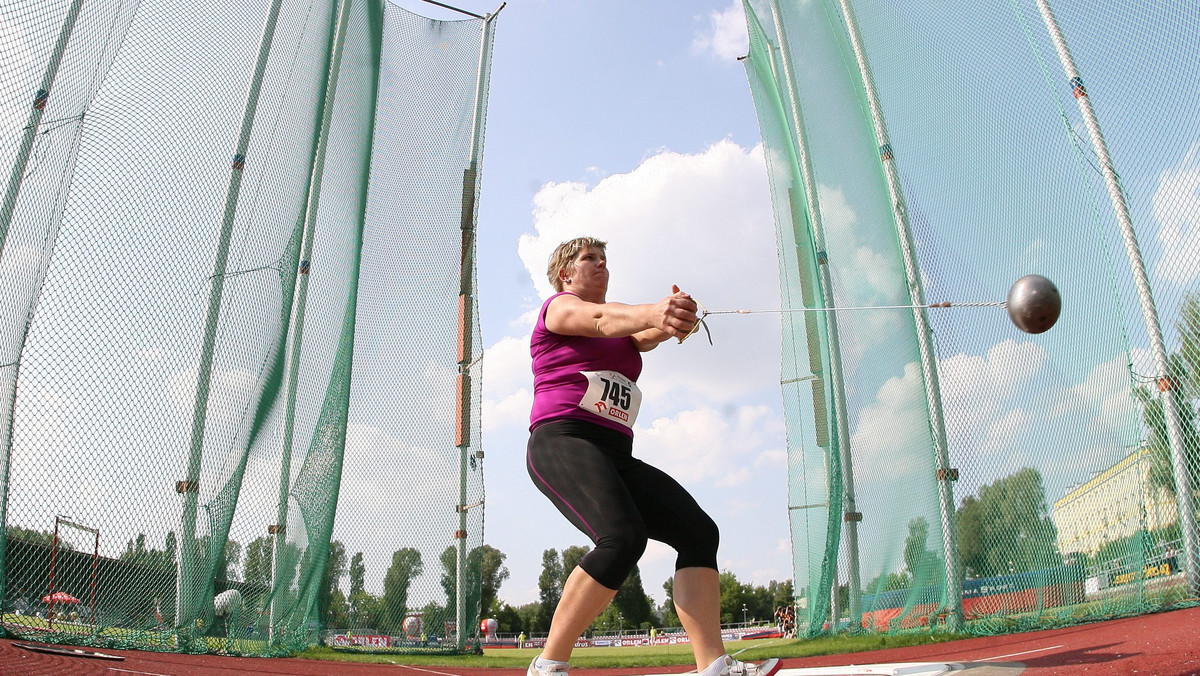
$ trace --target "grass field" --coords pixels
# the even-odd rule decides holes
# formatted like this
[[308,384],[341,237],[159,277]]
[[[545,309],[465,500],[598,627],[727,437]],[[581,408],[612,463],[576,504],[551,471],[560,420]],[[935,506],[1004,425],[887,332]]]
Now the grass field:
[[[901,635],[836,636],[813,639],[768,639],[726,642],[728,653],[740,659],[752,661],[770,658],[803,657],[873,650],[943,642],[964,637],[951,634],[913,634]],[[323,646],[317,646],[294,655],[299,658],[360,663],[472,667],[523,668],[541,652],[539,648],[513,649],[485,649],[483,654],[436,654],[372,653],[338,650]],[[571,665],[587,668],[654,667],[692,664],[691,648],[689,644],[629,647],[592,647],[575,649]],[[118,645],[128,642],[133,649],[171,649],[174,642],[172,633],[109,627],[102,628],[98,634],[91,626],[56,622],[53,628],[59,639],[68,643],[89,644],[95,642]],[[263,648],[260,641],[236,640],[228,646],[223,638],[208,637],[209,649],[215,653],[230,650],[238,654],[258,654]],[[3,615],[3,622],[18,633],[25,629],[41,633],[50,628],[45,620],[34,616]]]
[[[765,639],[749,641],[736,641],[725,643],[729,654],[743,660],[754,661],[773,657],[784,658],[836,654],[937,643],[960,639],[964,635],[944,634],[915,634],[909,635],[824,637],[815,639]],[[338,651],[325,647],[314,647],[295,656],[303,658],[366,663],[472,667],[525,668],[541,649],[485,649],[483,655],[430,655],[370,654]],[[690,645],[677,645],[634,647],[594,647],[575,649],[571,660],[572,666],[586,668],[654,667],[693,664]]]
[[[1148,586],[1146,595],[1139,599],[1122,598],[1093,601],[1035,612],[984,618],[972,622],[970,631],[961,634],[916,632],[912,633],[824,636],[813,639],[766,639],[726,642],[728,653],[740,659],[754,661],[770,658],[795,658],[869,651],[939,643],[986,634],[1000,634],[1071,625],[1143,614],[1167,607],[1178,601],[1178,590]],[[477,667],[519,669],[526,667],[541,649],[484,648],[484,654],[408,653],[399,651],[388,653],[369,653],[315,646],[293,656],[305,659],[375,664],[397,664],[473,668]],[[50,627],[44,619],[27,615],[4,614],[0,619],[7,627],[18,634],[32,633],[39,639],[84,645],[95,644],[134,649],[172,650],[174,643],[173,633],[104,626],[97,634],[92,626],[64,622],[54,622],[55,639],[43,633]],[[593,647],[576,649],[571,660],[573,666],[584,668],[628,668],[691,665],[693,658],[689,644],[629,647]],[[210,652],[255,655],[265,651],[261,641],[243,639],[227,644],[224,638],[207,637]]]
[[[32,634],[26,637],[39,641],[60,642],[72,645],[91,645],[96,644],[130,649],[173,650],[175,645],[175,636],[173,632],[148,629],[135,629],[115,626],[103,627],[98,632],[90,625],[65,621],[55,621],[52,626],[46,619],[32,615],[4,614],[0,620],[10,632],[16,635]],[[229,642],[226,638],[207,636],[205,640],[210,651],[216,653],[231,651],[241,654],[260,654],[266,649],[262,640],[235,639]]]

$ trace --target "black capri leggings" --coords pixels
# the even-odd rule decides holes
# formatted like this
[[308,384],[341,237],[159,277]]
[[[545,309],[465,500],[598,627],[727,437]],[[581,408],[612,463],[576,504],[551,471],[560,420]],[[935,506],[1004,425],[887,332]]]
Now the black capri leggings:
[[666,544],[677,550],[676,570],[690,566],[717,569],[718,527],[674,478],[632,456],[632,438],[620,432],[585,421],[568,419],[542,424],[533,430],[528,444],[527,469],[536,486],[595,546],[578,564],[590,575],[608,589],[618,590],[643,553],[648,537]]

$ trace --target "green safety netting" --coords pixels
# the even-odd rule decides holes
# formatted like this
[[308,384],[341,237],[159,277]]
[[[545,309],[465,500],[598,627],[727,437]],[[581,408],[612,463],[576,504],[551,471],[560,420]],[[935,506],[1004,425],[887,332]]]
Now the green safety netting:
[[[1195,516],[1200,454],[1194,423],[1200,390],[1200,92],[1195,76],[1200,54],[1200,17],[1188,1],[1142,4],[1031,0],[966,3],[823,0],[745,0],[751,48],[745,61],[762,133],[779,236],[784,308],[828,309],[949,303],[953,306],[785,313],[782,382],[788,430],[790,509],[800,619],[805,631],[927,631],[946,627],[987,634],[1152,611],[1196,603],[1200,577]],[[1033,272],[1054,280],[1063,298],[1062,318],[1050,332],[1032,335],[1019,332],[999,306],[1015,280]]]
[[245,654],[283,654],[318,642],[354,648],[457,652],[477,642],[484,489],[478,413],[481,342],[475,293],[474,227],[495,15],[450,22],[425,18],[381,0],[263,0],[199,4],[174,0],[54,1],[0,8],[0,159],[6,187],[0,213],[0,518],[0,583],[4,630],[9,636],[81,645]]

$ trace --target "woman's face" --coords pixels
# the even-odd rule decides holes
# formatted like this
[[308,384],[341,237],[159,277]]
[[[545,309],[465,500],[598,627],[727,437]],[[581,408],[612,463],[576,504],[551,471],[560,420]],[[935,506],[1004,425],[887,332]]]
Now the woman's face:
[[594,248],[586,248],[578,253],[573,260],[573,270],[566,275],[571,279],[570,289],[589,294],[595,294],[602,298],[606,294],[609,276],[605,255],[601,250]]

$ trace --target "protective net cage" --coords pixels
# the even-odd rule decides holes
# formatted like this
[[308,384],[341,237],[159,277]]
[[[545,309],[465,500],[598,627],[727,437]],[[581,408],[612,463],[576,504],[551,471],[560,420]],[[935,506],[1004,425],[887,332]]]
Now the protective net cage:
[[[1144,3],[1023,0],[952,3],[917,0],[745,0],[751,48],[745,62],[762,133],[779,235],[782,299],[788,309],[899,306],[950,302],[952,307],[794,312],[783,315],[783,390],[788,432],[791,532],[801,630],[811,635],[839,630],[893,632],[958,628],[982,634],[1065,624],[1196,604],[1200,585],[1196,516],[1200,453],[1195,424],[1200,382],[1200,14],[1191,0]],[[1046,333],[1021,333],[1000,306],[1016,280],[1032,272],[1053,280],[1062,296],[1062,316]]]
[[483,454],[479,443],[480,337],[475,292],[475,228],[494,15],[453,21],[431,20],[380,0],[259,0],[201,3],[173,0],[53,0],[0,6],[0,168],[5,184],[0,216],[0,517],[0,582],[4,631],[11,637],[90,646],[265,655],[290,653],[318,642],[355,649],[460,651],[477,643],[483,515]]

